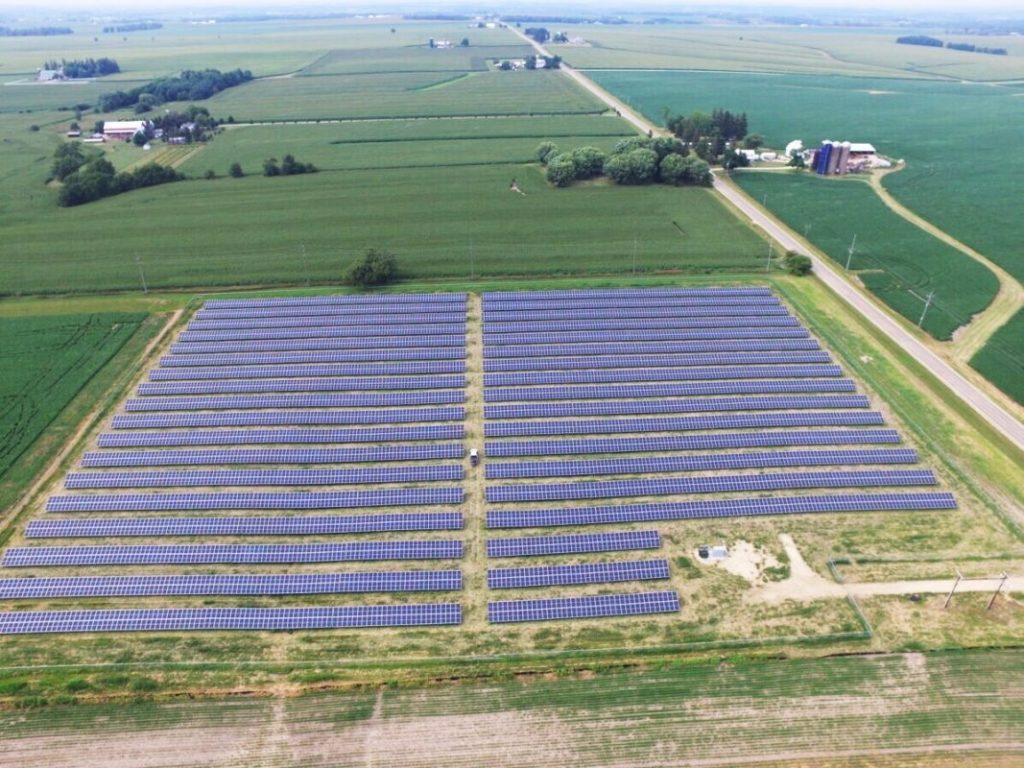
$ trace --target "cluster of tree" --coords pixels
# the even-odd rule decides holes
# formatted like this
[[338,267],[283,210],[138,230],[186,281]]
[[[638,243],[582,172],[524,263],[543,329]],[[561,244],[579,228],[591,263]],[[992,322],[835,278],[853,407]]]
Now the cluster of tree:
[[944,42],[940,39],[925,35],[910,35],[906,36],[898,37],[896,41],[898,44],[917,45],[931,47],[945,47],[946,49],[995,55],[1008,55],[1007,49],[1003,48],[992,48],[979,46],[969,43],[964,43]]
[[55,150],[53,163],[51,169],[51,178],[62,181],[83,166],[88,160],[81,143],[74,141],[59,144]]
[[716,109],[710,114],[695,112],[688,116],[667,116],[667,128],[678,138],[692,148],[699,157],[711,163],[722,163],[729,158],[736,162],[743,162],[737,158],[740,154],[730,147],[741,140],[750,148],[755,148],[764,142],[760,134],[747,134],[748,124],[746,113],[735,114],[723,109]]
[[[562,58],[559,56],[546,56],[534,55],[528,56],[525,60],[525,67],[527,70],[548,69],[560,69]],[[500,70],[507,71],[517,68],[516,64],[509,60],[494,60]]]
[[161,29],[164,25],[159,22],[131,22],[121,24],[106,26],[102,29],[102,33],[121,33],[137,31],[143,31]]
[[59,62],[53,60],[45,62],[43,68],[48,70],[61,71],[65,77],[74,79],[98,77],[121,72],[117,61],[110,58],[103,57],[99,59],[90,58],[79,60],[68,61],[63,59]]
[[547,42],[551,36],[549,31],[543,27],[529,27],[524,30],[525,34],[540,44]]
[[583,147],[562,153],[553,142],[544,142],[537,147],[536,156],[546,167],[546,177],[550,184],[560,187],[570,186],[574,181],[606,176],[616,183],[626,185],[641,185],[659,182],[674,185],[696,185],[709,186],[712,182],[710,167],[705,161],[689,155],[687,147],[677,139],[668,137],[661,138],[631,137],[618,141],[609,155],[593,147]]
[[58,204],[63,207],[72,207],[129,191],[180,180],[185,177],[172,168],[153,163],[149,163],[133,171],[117,173],[109,161],[101,157],[96,157],[88,161],[72,173],[66,176],[58,197]]
[[162,138],[166,141],[181,139],[186,143],[205,140],[219,125],[219,121],[209,114],[208,109],[194,105],[189,105],[183,112],[167,111],[160,115],[154,116],[150,121],[153,128],[162,130]]
[[812,260],[807,256],[798,253],[794,251],[787,251],[783,261],[783,265],[787,272],[796,276],[804,276],[811,273],[813,268]]
[[252,79],[252,72],[239,69],[223,73],[215,69],[208,69],[200,71],[186,70],[176,77],[161,78],[128,91],[119,91],[100,95],[98,108],[100,112],[108,112],[132,106],[137,113],[143,113],[164,102],[177,101],[193,101],[204,100],[223,90],[240,85]]
[[[314,173],[318,170],[314,164],[298,162],[291,154],[285,154],[279,166],[276,158],[269,158],[264,161],[263,166],[263,175],[268,177],[296,175],[310,173]],[[232,176],[235,176],[232,166]]]
[[522,23],[535,22],[553,24],[575,25],[584,24],[621,25],[631,23],[627,19],[620,17],[586,17],[543,15],[507,15],[501,17],[505,22],[514,23],[518,26]]
[[553,43],[568,43],[569,39],[568,35],[564,32],[560,32],[553,35],[551,39]]
[[2,26],[0,26],[0,37],[17,37],[70,35],[74,33],[73,29],[65,27],[54,27],[48,26],[16,29]]
[[362,259],[350,267],[345,277],[345,283],[363,289],[391,282],[397,276],[398,267],[395,255],[387,251],[370,248]]

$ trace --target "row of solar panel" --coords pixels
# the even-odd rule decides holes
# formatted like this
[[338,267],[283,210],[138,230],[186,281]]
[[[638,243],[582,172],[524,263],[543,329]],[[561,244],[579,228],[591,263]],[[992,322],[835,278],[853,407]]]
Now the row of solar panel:
[[188,324],[187,331],[202,331],[225,330],[236,331],[262,329],[337,326],[382,326],[381,330],[386,331],[387,326],[400,326],[424,324],[436,325],[443,324],[463,324],[467,320],[465,311],[452,312],[439,311],[417,314],[401,314],[387,313],[373,314],[298,316],[243,319],[195,319]]
[[465,399],[464,390],[420,390],[411,392],[344,395],[322,394],[274,395],[251,395],[237,396],[160,398],[150,397],[130,399],[124,405],[126,411],[178,411],[313,408],[384,408],[398,406],[434,405],[462,403]]
[[80,546],[75,547],[53,546],[11,547],[5,551],[2,563],[3,567],[56,567],[102,565],[260,564],[282,564],[447,559],[461,559],[464,552],[463,542],[456,540],[405,541],[371,541],[324,544],[278,544],[210,545]]
[[204,308],[197,311],[195,317],[200,320],[243,320],[282,317],[307,316],[332,316],[347,317],[380,312],[384,310],[391,314],[408,315],[442,312],[466,312],[465,302],[436,302],[434,303],[404,303],[387,306],[377,305],[352,305],[330,304],[298,306],[271,306],[255,308]]
[[512,402],[542,400],[574,400],[579,401],[604,399],[653,398],[722,395],[762,395],[775,394],[854,392],[856,388],[853,381],[846,379],[773,379],[761,380],[715,381],[704,383],[674,384],[645,384],[594,386],[506,388],[504,389],[484,389],[484,401],[489,402]]
[[359,484],[410,483],[446,481],[462,481],[464,468],[460,465],[428,465],[420,466],[380,467],[361,469],[266,469],[244,470],[207,470],[136,472],[72,472],[65,477],[66,489],[215,487],[344,485]]
[[119,451],[89,452],[84,455],[80,466],[87,468],[114,468],[160,466],[198,466],[252,464],[338,464],[447,459],[460,458],[464,455],[464,445],[457,443],[334,449],[262,449],[208,450],[204,451],[184,450],[151,451],[145,452]]
[[486,514],[486,526],[491,529],[506,529],[598,525],[775,515],[862,512],[924,511],[957,509],[954,495],[945,492],[901,493],[797,496],[787,497],[756,497],[667,503],[513,511],[493,510]]
[[659,532],[655,530],[645,530],[590,534],[578,534],[513,538],[487,539],[486,550],[488,558],[563,555],[661,548],[661,540]]
[[465,293],[408,293],[404,294],[336,295],[234,299],[209,299],[204,304],[204,308],[253,308],[277,306],[301,306],[331,304],[354,304],[358,305],[369,304],[379,304],[390,305],[410,303],[436,303],[465,302],[469,295]]
[[565,402],[485,406],[485,419],[495,419],[578,417],[610,415],[634,415],[668,413],[779,410],[866,408],[870,405],[868,397],[859,395],[820,396],[666,399],[635,399],[619,401],[611,400],[588,402]]
[[356,377],[383,377],[428,374],[465,374],[465,362],[458,361],[390,363],[277,365],[256,365],[155,368],[150,373],[150,381],[178,381],[216,379],[262,379],[276,377],[290,378],[351,376]]
[[555,461],[535,462],[491,462],[486,467],[486,479],[512,479],[680,472],[692,472],[810,466],[830,466],[900,464],[912,464],[918,462],[918,455],[914,449],[892,449],[888,450],[861,450],[787,451],[717,454],[704,454],[693,456],[647,457],[628,459]]
[[260,426],[374,424],[417,423],[463,421],[464,409],[460,407],[434,407],[411,409],[389,408],[345,411],[327,410],[303,411],[263,411],[185,412],[165,414],[135,414],[114,416],[111,423],[112,429],[153,429]]
[[524,371],[550,371],[561,370],[582,371],[589,369],[614,368],[652,368],[702,366],[791,365],[826,364],[831,362],[831,356],[825,351],[802,352],[711,353],[697,354],[587,356],[560,358],[502,358],[485,360],[483,366],[485,373]]
[[460,591],[463,587],[462,572],[457,570],[359,572],[314,574],[179,575],[145,576],[55,577],[0,579],[0,600],[19,599],[48,599],[78,597],[206,596],[225,595],[265,596],[284,595],[399,592]]
[[483,334],[484,353],[509,346],[550,345],[554,343],[565,346],[607,343],[641,342],[645,343],[666,342],[734,341],[763,339],[796,340],[809,338],[808,330],[798,327],[742,327],[738,328],[709,328],[684,330],[662,329],[577,332],[560,333],[555,337],[550,333],[521,333]]
[[521,322],[483,322],[483,332],[485,336],[504,334],[528,334],[547,333],[550,339],[554,334],[574,332],[671,330],[724,329],[802,328],[797,318],[785,315],[776,315],[764,317],[750,315],[737,317],[711,316],[684,318],[645,318],[577,319],[573,320]]
[[492,422],[485,424],[485,437],[497,437],[559,435],[670,432],[676,431],[757,428],[831,426],[880,426],[885,424],[880,413],[872,411],[823,411],[825,412],[731,414],[640,419],[629,418],[602,420]]
[[253,536],[332,535],[387,532],[463,530],[464,517],[458,512],[400,514],[238,517],[182,517],[31,520],[26,527],[26,538],[88,538],[121,537],[211,536]]
[[488,604],[488,620],[492,623],[505,623],[573,619],[589,619],[616,616],[646,615],[664,613],[679,613],[680,603],[677,592],[652,592],[564,598],[556,598],[492,602]]
[[[622,582],[628,581],[669,579],[670,575],[668,560],[661,559],[619,562],[594,563],[571,565],[489,569],[487,573],[488,587],[492,589],[524,588]],[[4,595],[0,585],[0,599]]]
[[178,342],[171,346],[171,353],[186,355],[256,353],[280,353],[308,351],[357,350],[369,353],[374,350],[385,352],[397,349],[427,349],[464,348],[466,340],[464,336],[412,336],[408,337],[372,337],[287,339],[267,341],[246,340],[211,342]]
[[184,493],[50,496],[45,507],[48,512],[164,511],[244,509],[261,510],[306,510],[393,506],[456,505],[463,503],[463,489],[456,487],[435,488],[383,489],[368,491],[298,492],[266,493]]
[[763,492],[781,490],[828,488],[857,488],[933,485],[937,482],[930,469],[914,470],[869,470],[713,476],[572,483],[489,486],[486,490],[486,500],[491,503],[574,500],[731,492]]
[[545,385],[566,385],[612,383],[633,383],[662,381],[673,382],[717,380],[842,377],[842,369],[837,365],[769,365],[751,366],[731,365],[716,367],[644,368],[629,370],[607,369],[512,373],[493,373],[484,375],[484,386],[488,388]]
[[183,381],[160,383],[141,383],[136,393],[140,396],[165,396],[309,392],[364,392],[402,390],[422,390],[427,389],[440,390],[461,389],[465,387],[465,378],[461,376],[415,376],[409,377],[390,376],[384,377],[265,379]]
[[349,443],[359,443],[368,442],[379,443],[413,441],[462,439],[464,435],[463,424],[448,425],[354,429],[197,430],[177,432],[139,432],[105,433],[99,435],[97,443],[100,448],[123,448],[222,445]]
[[382,362],[452,360],[464,360],[465,352],[463,347],[403,348],[393,349],[377,349],[357,351],[304,351],[273,353],[203,354],[177,354],[161,357],[160,367],[182,367],[266,365],[292,365],[296,364]]
[[671,296],[653,294],[629,297],[588,297],[568,298],[552,301],[542,298],[526,297],[519,299],[511,299],[483,301],[484,316],[492,318],[508,312],[539,310],[586,310],[592,308],[634,308],[667,307],[732,306],[741,307],[779,305],[779,299],[770,295],[748,296],[716,295],[712,294],[689,296]]
[[766,286],[740,286],[728,287],[711,286],[703,287],[603,288],[573,289],[538,291],[492,291],[483,293],[482,298],[485,304],[502,300],[515,300],[527,298],[557,300],[562,299],[600,297],[668,295],[684,296],[699,295],[732,296],[750,296],[773,295],[771,289]]
[[673,307],[591,307],[584,306],[574,309],[561,309],[555,308],[518,311],[492,312],[484,310],[484,331],[491,331],[491,323],[528,323],[532,325],[550,321],[596,320],[605,319],[673,319],[722,317],[737,318],[746,316],[761,318],[767,316],[790,316],[787,308],[773,303],[761,306],[722,306],[715,303],[707,306]]
[[455,604],[418,604],[407,605],[347,606],[283,608],[213,608],[134,610],[41,611],[0,612],[0,634],[29,634],[118,631],[252,630],[259,631],[409,626],[459,625],[462,621],[461,605]]
[[626,355],[637,355],[748,352],[810,351],[821,348],[816,340],[808,338],[782,338],[776,339],[725,340],[646,342],[623,342],[615,341],[592,343],[565,344],[558,338],[558,343],[552,344],[484,346],[484,358],[529,357],[560,357]]
[[242,341],[262,341],[312,339],[341,339],[364,340],[368,343],[375,341],[388,346],[396,341],[396,337],[402,337],[401,341],[412,346],[421,346],[417,337],[456,336],[465,339],[465,323],[445,324],[425,323],[413,325],[382,325],[289,327],[241,330],[186,330],[178,338],[179,343],[208,343]]

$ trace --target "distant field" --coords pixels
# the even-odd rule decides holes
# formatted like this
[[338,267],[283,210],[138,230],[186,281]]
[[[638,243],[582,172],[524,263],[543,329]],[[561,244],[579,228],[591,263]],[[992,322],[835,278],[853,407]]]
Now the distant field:
[[[302,70],[302,76],[315,75],[376,73],[386,72],[480,71],[488,70],[488,63],[495,59],[523,59],[534,52],[527,44],[485,45],[472,44],[466,47],[459,46],[460,38],[452,41],[456,46],[448,49],[430,48],[425,39],[419,46],[397,48],[332,50]],[[480,39],[474,30],[467,30],[466,39]]]
[[846,264],[848,249],[856,235],[856,247],[850,266],[869,289],[895,310],[914,323],[918,321],[924,307],[924,298],[931,290],[937,294],[925,318],[924,328],[939,339],[948,339],[956,328],[969,322],[971,316],[985,308],[998,290],[998,280],[988,269],[891,212],[867,185],[853,180],[825,180],[806,174],[748,172],[735,175],[736,180],[755,200],[766,200],[769,208],[796,232],[807,232],[807,238],[842,266]]

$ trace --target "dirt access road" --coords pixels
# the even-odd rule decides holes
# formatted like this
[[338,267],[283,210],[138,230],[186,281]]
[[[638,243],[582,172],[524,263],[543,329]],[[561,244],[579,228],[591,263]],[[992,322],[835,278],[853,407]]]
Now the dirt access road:
[[[900,346],[1018,448],[1024,451],[1024,424],[917,338],[911,331],[865,294],[836,269],[807,249],[796,234],[783,225],[728,181],[716,176],[713,188],[745,217],[762,229],[786,250],[791,250],[811,258],[815,274],[831,290]],[[665,131],[644,118],[577,70],[564,64],[560,70],[616,112],[643,133],[654,135],[667,135]],[[543,56],[551,56],[550,52],[517,29],[509,27]]]

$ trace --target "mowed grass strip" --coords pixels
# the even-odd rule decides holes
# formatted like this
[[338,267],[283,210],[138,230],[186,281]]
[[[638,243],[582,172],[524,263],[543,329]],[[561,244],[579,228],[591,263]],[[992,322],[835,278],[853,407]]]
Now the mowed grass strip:
[[852,179],[840,180],[819,178],[809,173],[775,173],[741,172],[735,176],[736,181],[756,200],[767,201],[768,208],[796,232],[807,232],[808,239],[842,266],[846,264],[853,238],[857,237],[849,269],[858,273],[865,286],[900,314],[915,323],[920,319],[927,295],[934,290],[935,295],[922,327],[937,338],[949,339],[956,328],[969,322],[972,315],[985,309],[998,291],[998,280],[987,268],[898,216],[887,208],[869,186]]
[[[664,270],[695,272],[750,269],[762,263],[765,244],[703,188],[621,187],[599,184],[563,189],[549,188],[536,165],[510,165],[334,172],[283,178],[247,177],[189,181],[134,192],[4,228],[5,236],[20,244],[0,263],[0,283],[13,293],[82,292],[141,289],[133,254],[139,254],[149,288],[227,285],[298,284],[307,280],[336,283],[350,263],[369,247],[384,247],[397,253],[403,278],[471,277],[514,275],[599,275]],[[116,248],[109,241],[111,216],[118,220]],[[508,189],[513,176],[526,195]]]
[[238,122],[363,118],[392,118],[452,116],[603,113],[604,105],[560,73],[543,71],[477,72],[471,77],[454,80],[439,88],[427,87],[449,79],[449,73],[429,72],[303,77],[256,81],[223,92],[204,103],[211,111],[221,117],[233,116]]

